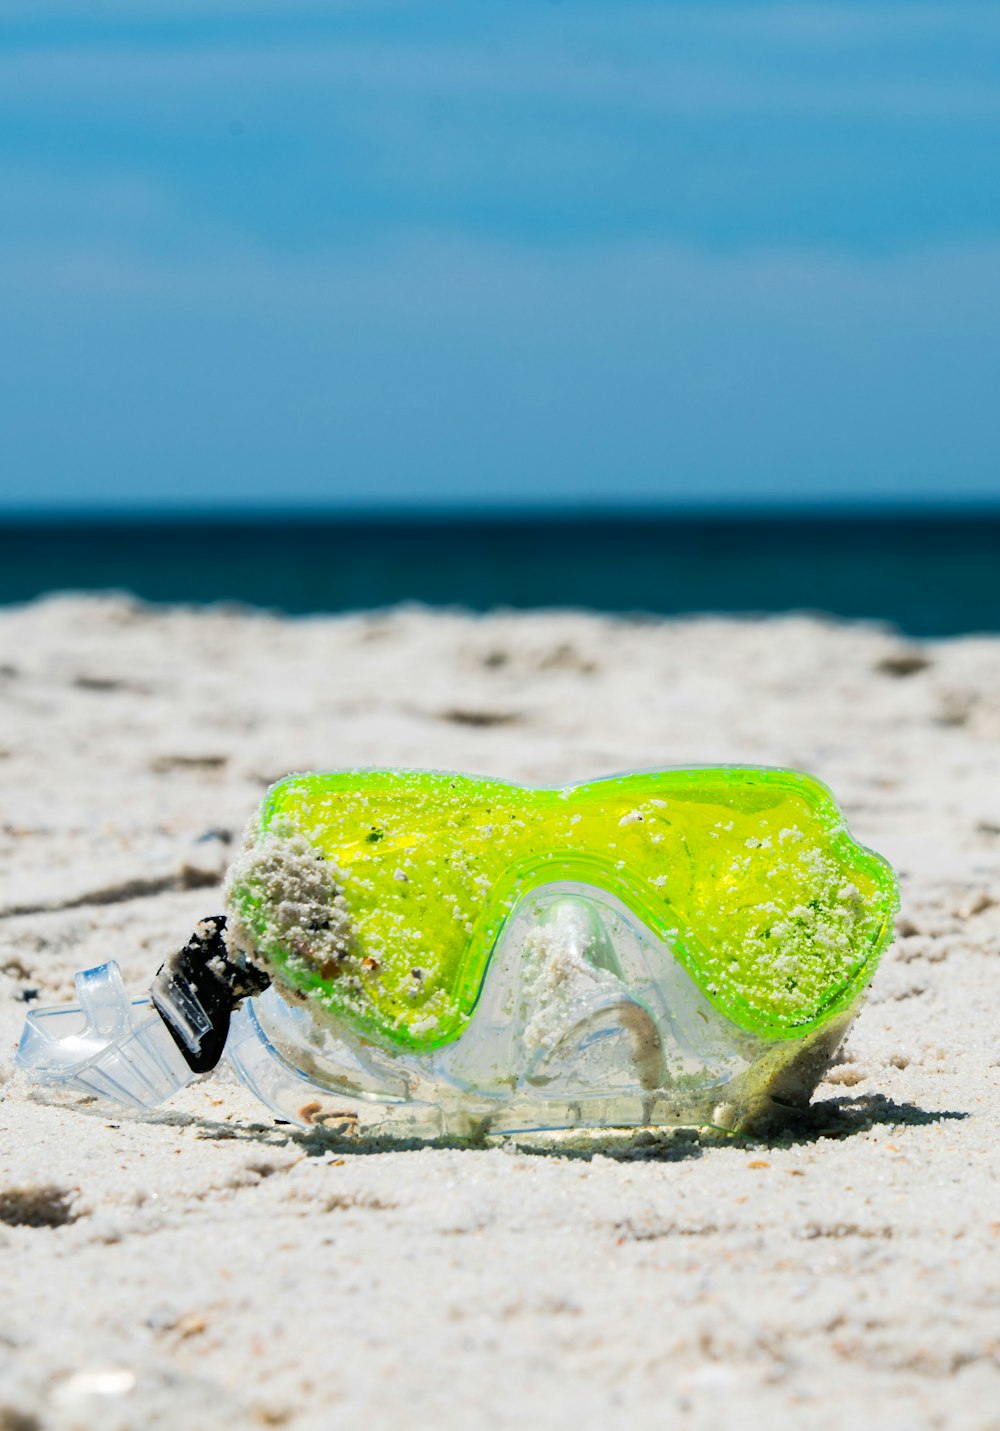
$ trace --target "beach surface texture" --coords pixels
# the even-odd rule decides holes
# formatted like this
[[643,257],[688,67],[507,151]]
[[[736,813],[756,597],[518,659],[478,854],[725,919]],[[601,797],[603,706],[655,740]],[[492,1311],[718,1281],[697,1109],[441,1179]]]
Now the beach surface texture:
[[[0,1259],[0,1431],[245,1427],[594,1428],[623,1427],[1000,1428],[1000,638],[913,644],[886,629],[811,619],[648,621],[559,613],[475,616],[419,610],[290,620],[241,608],[157,609],[120,597],[59,597],[0,611]],[[681,1131],[575,1138],[554,1154],[527,1144],[375,1150],[328,1130],[283,1127],[225,1071],[191,1085],[168,1106],[144,1119],[92,1101],[35,1090],[14,1072],[14,1049],[28,1008],[73,999],[73,971],[116,958],[137,994],[200,917],[218,912],[221,879],[265,787],[290,770],[399,765],[459,769],[541,784],[575,782],[626,769],[723,762],[792,766],[813,772],[833,787],[856,838],[888,857],[901,876],[902,912],[865,1007],[802,1123],[768,1142]]]

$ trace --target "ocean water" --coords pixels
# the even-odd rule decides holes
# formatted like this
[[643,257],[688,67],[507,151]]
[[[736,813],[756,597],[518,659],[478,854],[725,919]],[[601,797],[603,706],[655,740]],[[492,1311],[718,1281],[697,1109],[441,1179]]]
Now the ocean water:
[[405,601],[487,610],[497,607],[564,607],[651,614],[808,611],[887,622],[916,637],[1000,631],[1000,516],[996,513],[694,515],[690,514],[346,517],[328,514],[0,520],[0,603],[21,602],[54,590],[126,590],[153,602],[242,602],[295,614],[383,607]]

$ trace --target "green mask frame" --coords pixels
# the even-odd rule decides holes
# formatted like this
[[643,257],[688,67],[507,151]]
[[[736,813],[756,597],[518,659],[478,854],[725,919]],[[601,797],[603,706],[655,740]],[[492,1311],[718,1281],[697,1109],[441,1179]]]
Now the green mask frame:
[[891,934],[899,897],[892,869],[881,857],[852,840],[829,789],[811,775],[790,770],[727,766],[631,773],[560,788],[532,788],[484,777],[430,771],[364,770],[289,775],[269,790],[226,885],[231,939],[270,974],[283,994],[308,1003],[311,1012],[387,1049],[427,1053],[459,1039],[473,1016],[499,935],[516,907],[534,890],[563,882],[607,892],[670,951],[712,1007],[738,1029],[768,1041],[804,1039],[854,1003],[870,979]]

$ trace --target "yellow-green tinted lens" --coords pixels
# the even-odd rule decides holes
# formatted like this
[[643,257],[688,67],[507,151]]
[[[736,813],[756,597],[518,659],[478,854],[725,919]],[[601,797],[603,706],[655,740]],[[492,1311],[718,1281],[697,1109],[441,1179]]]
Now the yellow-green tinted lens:
[[458,1037],[472,1014],[498,930],[517,900],[536,886],[565,881],[606,888],[667,944],[717,1009],[745,1030],[771,1038],[801,1037],[847,1003],[868,980],[890,933],[897,900],[895,879],[887,863],[852,840],[827,789],[808,775],[786,771],[715,767],[628,775],[562,789],[531,789],[485,778],[417,771],[365,771],[290,776],[272,789],[262,809],[256,844],[270,855],[238,865],[230,890],[231,903],[253,936],[254,952],[287,988],[305,995],[361,1032],[408,1048],[432,1048]]

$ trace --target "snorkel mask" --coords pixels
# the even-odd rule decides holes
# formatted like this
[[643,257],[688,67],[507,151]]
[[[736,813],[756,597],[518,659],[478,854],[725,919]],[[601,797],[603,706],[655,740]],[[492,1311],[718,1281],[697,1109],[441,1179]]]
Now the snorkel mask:
[[537,789],[455,773],[371,770],[288,776],[269,791],[226,880],[226,915],[201,922],[189,944],[160,969],[147,1000],[130,1002],[114,963],[77,975],[79,1008],[39,1010],[29,1016],[17,1060],[33,1076],[148,1109],[227,1055],[241,1078],[284,1120],[370,1134],[427,1137],[585,1127],[712,1124],[731,1129],[759,1127],[806,1103],[855,1014],[891,932],[898,903],[895,876],[883,859],[853,841],[827,788],[809,775],[783,770],[708,767],[623,775],[569,788]]

